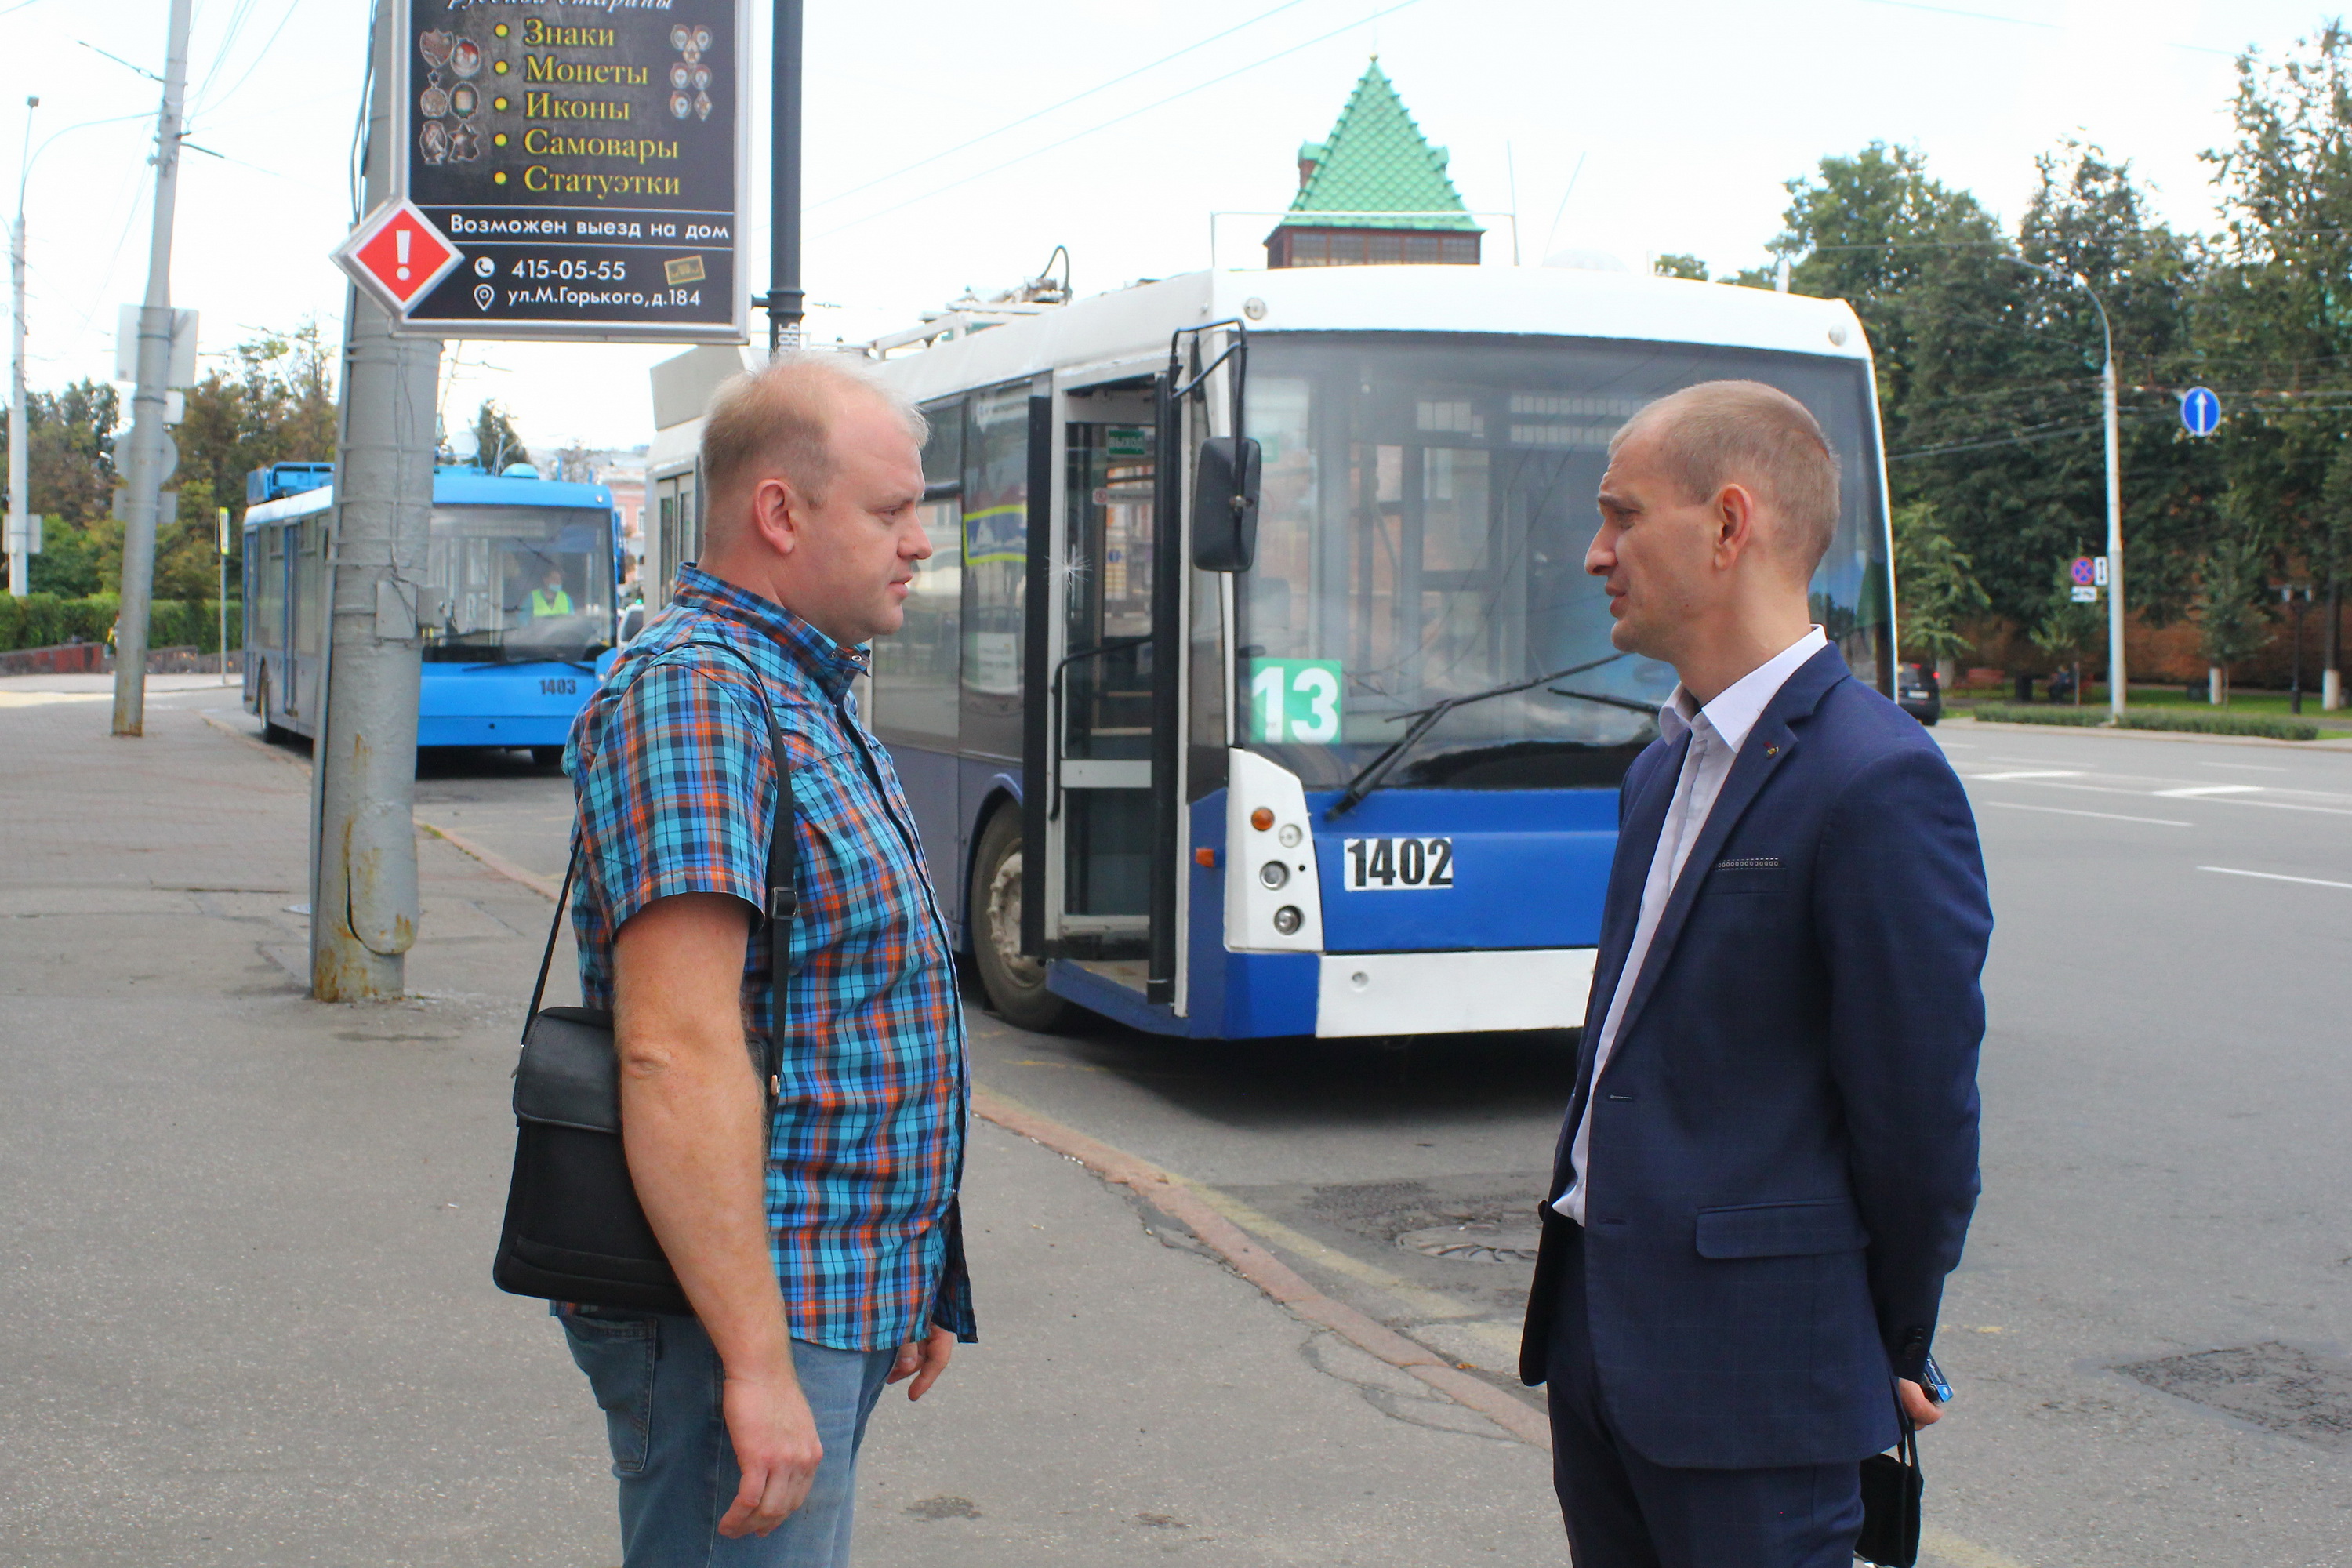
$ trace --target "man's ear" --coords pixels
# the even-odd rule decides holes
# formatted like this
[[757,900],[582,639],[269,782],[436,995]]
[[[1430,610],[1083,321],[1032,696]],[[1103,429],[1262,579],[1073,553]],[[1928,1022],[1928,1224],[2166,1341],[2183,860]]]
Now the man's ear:
[[779,554],[790,554],[797,546],[806,503],[785,479],[772,475],[759,481],[752,494],[750,510],[751,525],[770,548]]
[[1713,552],[1717,565],[1727,570],[1744,555],[1761,545],[1758,501],[1754,492],[1742,485],[1732,482],[1720,488],[1712,505],[1710,521],[1714,531]]

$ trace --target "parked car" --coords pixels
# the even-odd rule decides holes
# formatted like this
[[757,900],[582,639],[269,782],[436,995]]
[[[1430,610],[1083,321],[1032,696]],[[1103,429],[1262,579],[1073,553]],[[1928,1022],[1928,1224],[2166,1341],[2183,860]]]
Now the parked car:
[[1932,726],[1939,721],[1942,710],[1939,679],[1933,666],[1906,662],[1898,666],[1896,686],[1897,700],[1901,708],[1924,725]]

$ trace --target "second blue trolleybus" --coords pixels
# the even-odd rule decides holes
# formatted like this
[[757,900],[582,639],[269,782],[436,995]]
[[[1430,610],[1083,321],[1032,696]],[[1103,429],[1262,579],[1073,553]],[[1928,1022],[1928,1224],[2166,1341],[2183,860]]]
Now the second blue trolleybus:
[[[572,722],[614,648],[617,513],[605,486],[541,479],[527,470],[493,477],[472,468],[436,470],[429,529],[418,746],[528,748],[543,765],[558,760]],[[245,706],[262,719],[266,732],[315,736],[327,627],[327,560],[333,501],[331,464],[286,463],[248,476],[248,508],[244,518]]]
[[[1845,304],[1718,285],[1569,270],[1431,266],[1309,268],[1188,275],[1057,306],[944,317],[869,351],[929,416],[929,543],[898,635],[878,640],[865,714],[905,778],[937,886],[992,1003],[1012,1022],[1046,1028],[1072,1004],[1160,1033],[1224,1038],[1573,1028],[1582,1024],[1623,774],[1675,682],[1667,668],[1612,650],[1605,593],[1583,568],[1610,434],[1646,401],[1699,380],[1752,377],[1792,393],[1818,416],[1842,459],[1843,515],[1813,587],[1814,612],[1859,678],[1885,691],[1895,668],[1889,541],[1870,350]],[[654,485],[675,499],[662,548],[689,559],[696,536],[690,428],[663,431]],[[675,562],[656,554],[646,572],[656,595]],[[1255,547],[1243,530],[1255,463]]]

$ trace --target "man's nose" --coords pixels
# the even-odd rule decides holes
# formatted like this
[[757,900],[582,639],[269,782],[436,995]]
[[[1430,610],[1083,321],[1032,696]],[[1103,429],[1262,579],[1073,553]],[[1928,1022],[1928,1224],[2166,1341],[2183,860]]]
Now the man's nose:
[[1596,532],[1585,554],[1584,564],[1589,574],[1606,576],[1615,563],[1614,545],[1616,530],[1604,523]]

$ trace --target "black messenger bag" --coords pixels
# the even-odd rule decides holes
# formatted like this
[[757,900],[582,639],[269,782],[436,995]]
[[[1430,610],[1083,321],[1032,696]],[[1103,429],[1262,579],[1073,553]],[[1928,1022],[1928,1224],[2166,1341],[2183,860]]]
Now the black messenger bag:
[[[521,1296],[690,1316],[692,1309],[640,1205],[628,1170],[622,1136],[619,1069],[611,1013],[598,1009],[541,1006],[555,942],[580,865],[576,851],[564,880],[531,998],[512,1096],[519,1131],[512,1176],[493,1277],[499,1288]],[[761,1076],[772,1130],[779,1088],[791,925],[797,913],[796,816],[784,744],[770,713],[770,736],[778,793],[768,857],[765,916],[770,923],[773,1025],[761,1048]]]

